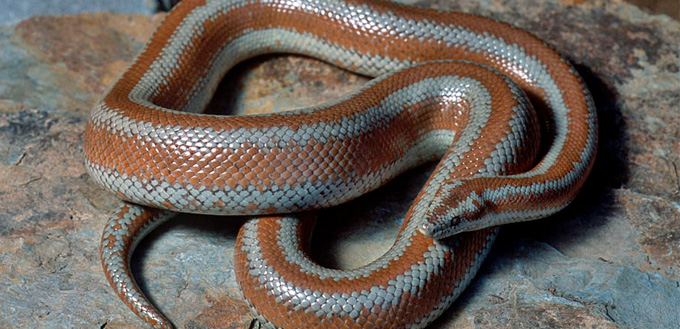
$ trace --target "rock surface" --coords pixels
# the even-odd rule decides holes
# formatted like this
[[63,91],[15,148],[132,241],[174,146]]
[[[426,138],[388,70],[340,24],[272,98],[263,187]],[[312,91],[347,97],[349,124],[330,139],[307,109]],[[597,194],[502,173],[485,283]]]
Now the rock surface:
[[[545,220],[506,226],[484,266],[464,295],[431,328],[676,328],[680,320],[680,158],[680,23],[665,16],[652,16],[620,1],[546,1],[491,0],[485,1],[408,1],[415,4],[494,17],[530,31],[561,51],[582,72],[597,102],[601,131],[597,164],[581,196],[563,212]],[[91,107],[131,61],[161,17],[104,13],[33,18],[0,27],[0,218],[0,324],[16,328],[137,328],[142,324],[113,293],[102,272],[97,252],[103,223],[120,201],[95,186],[83,167],[82,134]],[[178,328],[246,328],[251,318],[234,282],[233,245],[241,219],[186,215],[163,226],[142,242],[133,259],[133,270],[143,289]],[[330,100],[361,85],[367,80],[305,57],[272,56],[249,61],[228,74],[214,102],[214,108],[235,107],[235,113],[285,110]],[[413,170],[375,192],[343,206],[323,212],[313,240],[314,257],[326,266],[349,267],[365,264],[388,248],[409,205],[432,166]]]
[[0,24],[12,24],[33,16],[44,15],[70,15],[89,12],[93,12],[110,11],[119,13],[130,14],[136,13],[141,14],[152,14],[160,7],[160,3],[155,0],[115,0],[117,1],[103,0],[71,1],[47,0],[25,0],[19,1],[5,0],[1,0],[0,5],[3,9],[0,13]]

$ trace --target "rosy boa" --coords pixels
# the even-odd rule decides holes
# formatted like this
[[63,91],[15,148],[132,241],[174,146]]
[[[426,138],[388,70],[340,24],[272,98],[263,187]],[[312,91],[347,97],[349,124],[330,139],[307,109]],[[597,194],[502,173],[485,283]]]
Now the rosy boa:
[[[408,211],[395,243],[387,253],[367,266],[352,270],[325,269],[309,260],[305,251],[312,221],[287,215],[249,220],[238,234],[235,269],[242,292],[260,324],[269,328],[422,328],[439,316],[466,287],[485,257],[497,233],[496,225],[546,217],[566,207],[580,190],[594,162],[597,139],[597,120],[591,97],[576,71],[549,47],[528,33],[490,19],[368,0],[184,0],[164,20],[137,59],[95,107],[85,133],[86,166],[95,181],[127,202],[108,221],[102,239],[101,257],[107,277],[121,299],[146,322],[159,329],[172,326],[143,295],[132,277],[128,263],[135,246],[147,233],[177,212],[229,215],[274,215],[336,205],[371,191],[411,167],[442,159]],[[355,93],[321,106],[276,114],[241,116],[200,115],[225,72],[244,59],[267,53],[293,53],[314,57],[364,75],[380,76]]]

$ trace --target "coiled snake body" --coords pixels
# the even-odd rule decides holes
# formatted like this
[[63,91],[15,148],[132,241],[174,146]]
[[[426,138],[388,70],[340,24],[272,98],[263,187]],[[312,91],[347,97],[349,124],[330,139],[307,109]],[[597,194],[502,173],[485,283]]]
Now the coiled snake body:
[[[171,327],[168,321],[148,302],[135,283],[128,266],[130,254],[144,235],[177,212],[231,215],[269,215],[248,221],[238,235],[235,265],[238,282],[259,323],[269,328],[422,328],[442,313],[467,285],[485,257],[497,232],[496,225],[545,217],[565,207],[577,195],[593,164],[597,139],[596,115],[589,93],[575,70],[550,48],[528,33],[486,18],[365,0],[184,0],[165,19],[137,59],[94,109],[85,134],[86,166],[95,181],[127,202],[108,221],[102,239],[102,260],[107,277],[121,299],[146,322],[155,327]],[[311,262],[304,250],[311,226],[307,218],[274,215],[337,205],[374,189],[411,167],[441,158],[440,162],[409,210],[393,247],[383,256],[365,267],[352,270],[330,270]],[[323,106],[275,114],[244,116],[215,116],[201,114],[224,73],[243,59],[272,52],[308,55],[365,75],[380,76],[358,91]]]

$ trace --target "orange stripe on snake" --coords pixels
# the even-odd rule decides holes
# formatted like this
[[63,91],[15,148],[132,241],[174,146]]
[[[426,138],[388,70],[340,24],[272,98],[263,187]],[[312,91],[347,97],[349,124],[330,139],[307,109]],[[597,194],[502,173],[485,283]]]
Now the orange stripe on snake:
[[[528,33],[486,18],[410,7],[380,1],[304,0],[247,0],[213,1],[184,0],[166,17],[140,55],[94,109],[85,134],[86,165],[95,182],[127,201],[108,221],[102,239],[102,261],[107,277],[121,299],[143,320],[156,328],[171,326],[141,293],[129,271],[129,256],[145,234],[178,212],[230,215],[269,215],[248,221],[238,235],[235,265],[240,288],[259,322],[269,328],[422,328],[439,316],[465,288],[484,259],[496,235],[498,225],[546,217],[566,207],[580,190],[594,162],[597,139],[597,118],[590,96],[576,71],[553,50]],[[371,191],[408,169],[436,159],[440,161],[408,212],[393,247],[375,262],[355,270],[330,270],[314,264],[304,252],[311,228],[311,219],[276,215],[336,205]],[[275,114],[244,116],[217,116],[201,114],[223,75],[239,61],[266,53],[295,53],[313,57],[376,78],[355,93],[321,106]]]

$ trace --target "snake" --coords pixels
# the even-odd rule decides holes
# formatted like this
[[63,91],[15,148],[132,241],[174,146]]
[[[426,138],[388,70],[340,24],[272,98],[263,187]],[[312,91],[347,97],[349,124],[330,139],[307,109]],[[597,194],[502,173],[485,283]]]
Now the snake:
[[[134,280],[129,264],[133,251],[145,235],[180,212],[249,217],[237,234],[234,269],[240,289],[259,326],[266,328],[423,328],[440,316],[469,284],[490,250],[500,225],[548,217],[572,203],[592,169],[597,147],[597,116],[592,97],[579,73],[557,51],[529,33],[493,19],[374,0],[184,0],[166,16],[133,63],[95,106],[84,132],[85,163],[92,180],[124,201],[108,220],[101,239],[101,259],[106,277],[120,299],[151,328],[172,328],[170,321],[147,299]],[[247,115],[216,115],[203,113],[221,80],[230,69],[244,60],[270,53],[305,55],[374,79],[357,90],[325,104],[285,112]],[[404,172],[427,162],[438,163],[406,213],[393,245],[372,263],[353,269],[322,268],[307,255],[315,218],[308,210],[332,207],[374,190]]]

